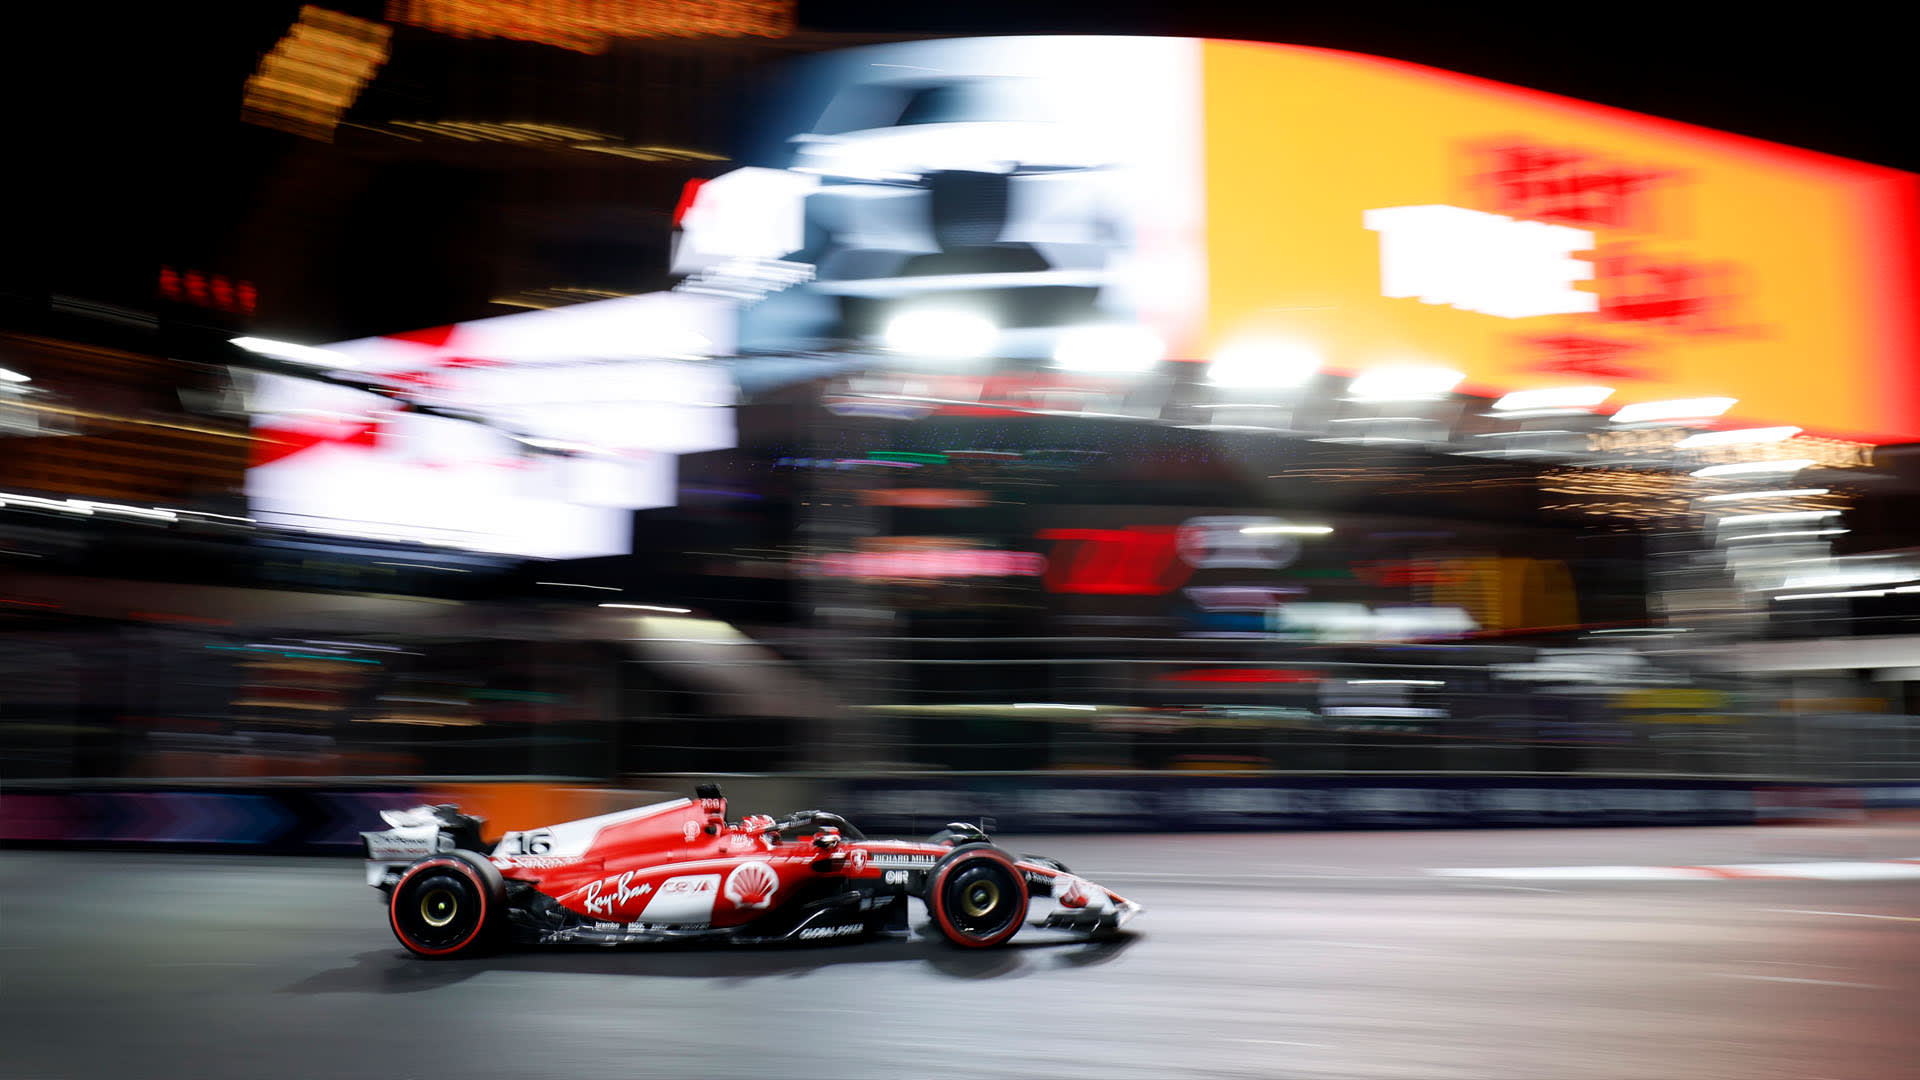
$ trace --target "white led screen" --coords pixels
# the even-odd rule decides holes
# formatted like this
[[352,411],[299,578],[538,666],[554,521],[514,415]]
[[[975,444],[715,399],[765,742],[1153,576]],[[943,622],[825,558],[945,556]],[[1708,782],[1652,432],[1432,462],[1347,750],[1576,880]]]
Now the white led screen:
[[[288,376],[261,376],[251,404],[258,443],[246,486],[252,514],[265,524],[317,532],[436,544],[533,558],[583,558],[629,552],[631,512],[675,504],[678,455],[735,446],[734,381],[726,368],[707,357],[732,349],[732,306],[698,297],[655,294],[468,323],[416,334],[365,339],[328,346],[340,375],[392,387],[394,396]],[[409,403],[457,414],[459,419],[412,410]]]

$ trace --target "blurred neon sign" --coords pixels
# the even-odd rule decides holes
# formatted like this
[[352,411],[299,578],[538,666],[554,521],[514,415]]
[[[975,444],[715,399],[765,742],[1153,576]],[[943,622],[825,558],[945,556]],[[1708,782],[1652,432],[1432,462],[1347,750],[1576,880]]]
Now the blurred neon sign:
[[1656,223],[1656,185],[1679,176],[1675,171],[1627,166],[1578,149],[1507,143],[1495,143],[1473,148],[1483,170],[1472,178],[1472,184],[1499,214],[1578,227],[1650,227]]
[[1421,302],[1512,319],[1595,311],[1600,300],[1594,293],[1579,291],[1578,283],[1593,279],[1594,267],[1574,256],[1593,247],[1592,232],[1446,205],[1426,205],[1367,210],[1363,216],[1365,227],[1380,234],[1380,295],[1391,298],[1418,298]]
[[921,550],[838,553],[821,556],[811,562],[812,571],[820,576],[873,579],[957,578],[1038,576],[1046,572],[1047,560],[1038,554],[1029,552],[931,549]]
[[180,270],[170,266],[161,266],[156,287],[159,296],[168,300],[216,310],[249,315],[254,314],[259,293],[252,282],[196,270]]

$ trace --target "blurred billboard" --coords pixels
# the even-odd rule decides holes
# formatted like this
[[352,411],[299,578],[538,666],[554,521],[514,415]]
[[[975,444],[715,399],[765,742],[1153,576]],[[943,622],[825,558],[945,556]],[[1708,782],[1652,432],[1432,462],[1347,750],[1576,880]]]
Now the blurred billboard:
[[251,398],[256,451],[246,480],[252,514],[263,523],[305,531],[446,546],[535,558],[578,558],[625,554],[631,550],[632,511],[675,505],[678,455],[733,447],[735,382],[710,356],[732,347],[731,310],[716,301],[670,294],[655,294],[355,341],[292,353],[338,381],[262,374]]
[[1714,395],[1735,396],[1740,418],[1796,423],[1816,432],[1898,441],[1920,434],[1914,308],[1915,176],[1398,62],[1306,49],[1209,41],[1204,48],[1210,300],[1207,350],[1251,333],[1298,336],[1342,369],[1406,360],[1444,364],[1468,374],[1467,384],[1498,392],[1583,382],[1615,387],[1614,403]]
[[814,59],[765,113],[766,129],[747,166],[694,188],[678,210],[675,270],[698,279],[764,283],[742,327],[743,343],[761,348],[849,338],[921,352],[968,351],[1018,359],[1154,352],[1113,326],[1151,333],[1169,358],[1315,367],[1342,374],[1414,364],[1446,366],[1465,376],[1460,389],[1491,394],[1585,383],[1613,388],[1613,404],[1714,395],[1739,399],[1731,418],[1794,423],[1818,433],[1893,442],[1920,435],[1913,309],[1916,178],[1912,175],[1394,61],[1292,46],[1147,38],[996,38],[883,45]]

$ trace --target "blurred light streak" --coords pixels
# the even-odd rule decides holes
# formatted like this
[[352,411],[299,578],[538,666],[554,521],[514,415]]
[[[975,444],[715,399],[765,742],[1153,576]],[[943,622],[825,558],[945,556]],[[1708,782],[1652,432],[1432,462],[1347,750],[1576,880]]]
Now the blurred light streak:
[[1453,390],[1465,377],[1464,373],[1443,367],[1424,365],[1391,365],[1367,370],[1350,382],[1348,392],[1350,399],[1364,401],[1385,401],[1419,399],[1441,396]]
[[638,610],[679,615],[689,614],[691,609],[675,607],[654,605],[625,603],[603,603],[597,606],[604,608]]
[[1779,589],[1829,588],[1871,585],[1888,585],[1920,579],[1920,571],[1898,570],[1879,573],[1870,571],[1854,574],[1840,574],[1817,577],[1789,578]]
[[11,369],[0,368],[0,382],[16,383],[17,384],[31,382],[31,377]]
[[1352,679],[1346,680],[1346,684],[1352,686],[1387,685],[1422,686],[1435,687],[1447,685],[1443,680],[1405,679],[1398,678],[1379,678],[1375,679]]
[[677,161],[723,161],[728,160],[722,155],[676,147],[575,144],[571,149],[589,152],[609,154],[636,160],[654,162]]
[[1702,479],[1732,476],[1765,475],[1794,473],[1817,464],[1813,459],[1797,458],[1767,461],[1737,462],[1708,466],[1692,471],[1690,475]]
[[329,350],[269,339],[247,336],[231,339],[231,344],[253,353],[293,363],[319,367],[353,368],[357,362],[344,354]]
[[1244,535],[1328,535],[1334,531],[1331,526],[1321,525],[1260,525],[1240,528],[1238,532]]
[[983,357],[992,349],[999,332],[991,320],[975,313],[960,311],[924,310],[903,312],[888,323],[883,335],[884,346],[893,351],[932,357],[959,359]]
[[545,581],[536,581],[535,585],[576,588],[594,590],[619,592],[624,590],[617,587],[602,586],[586,584]]
[[1774,600],[1783,601],[1818,599],[1880,597],[1893,590],[1883,589],[1873,589],[1871,590],[1857,590],[1792,594],[1776,596]]
[[1721,538],[1719,542],[1723,544],[1739,542],[1817,537],[1847,534],[1850,530],[1842,528],[1816,530],[1800,530],[1752,534]]
[[1119,325],[1073,327],[1065,330],[1053,351],[1053,363],[1057,367],[1068,371],[1134,373],[1146,371],[1163,358],[1166,350],[1165,342],[1150,331],[1140,327]]
[[1710,446],[1768,443],[1784,441],[1802,432],[1802,428],[1795,426],[1779,426],[1773,427],[1742,429],[1701,433],[1681,439],[1675,446],[1682,449]]
[[1831,492],[1829,488],[1797,488],[1715,494],[1701,497],[1701,502],[1724,502],[1743,501],[1774,498],[1809,497],[1825,496]]
[[1828,509],[1820,510],[1788,511],[1747,514],[1727,516],[1717,519],[1716,524],[1722,526],[1737,524],[1741,525],[1776,522],[1812,521],[1827,517],[1840,515],[1841,511]]
[[1304,344],[1275,341],[1246,341],[1229,344],[1218,353],[1209,365],[1208,382],[1223,388],[1258,390],[1292,389],[1302,387],[1316,375],[1322,366],[1322,359],[1318,351]]
[[93,510],[103,511],[154,520],[176,521],[178,517],[169,511],[143,508],[111,503],[105,503],[88,500],[69,500],[78,506]]
[[21,401],[9,402],[8,407],[110,423],[170,430],[227,439],[252,440],[252,434],[245,430],[223,430],[135,417],[101,413],[78,409]]
[[215,513],[204,511],[181,509],[174,508],[169,511],[178,515],[186,515],[199,518],[210,518],[238,523],[249,524],[256,523],[255,519],[248,517]]
[[1092,705],[1053,703],[1015,703],[1012,708],[1026,710],[1098,711],[1098,706]]
[[1496,411],[1581,409],[1599,405],[1614,393],[1613,388],[1594,386],[1569,387],[1528,390],[1510,392],[1495,402],[1492,407]]
[[597,448],[589,444],[552,439],[534,437],[516,436],[516,441],[531,447],[566,452],[586,453],[595,451]]
[[1707,397],[1705,398],[1678,399],[1630,404],[1619,408],[1611,418],[1613,423],[1628,423],[1688,419],[1702,419],[1720,416],[1737,404],[1738,399],[1725,397]]

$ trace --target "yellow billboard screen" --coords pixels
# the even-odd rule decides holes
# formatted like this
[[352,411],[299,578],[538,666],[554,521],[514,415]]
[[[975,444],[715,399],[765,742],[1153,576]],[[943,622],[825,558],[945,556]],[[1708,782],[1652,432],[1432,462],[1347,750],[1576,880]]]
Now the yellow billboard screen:
[[1202,47],[1208,301],[1200,357],[1250,338],[1279,339],[1313,351],[1333,370],[1358,371],[1384,364],[1436,364],[1467,374],[1462,389],[1493,393],[1582,383],[1613,387],[1611,404],[1704,396],[1736,397],[1735,418],[1796,424],[1816,432],[1890,442],[1920,435],[1914,306],[1915,176],[1389,60],[1294,47],[1209,40]]

